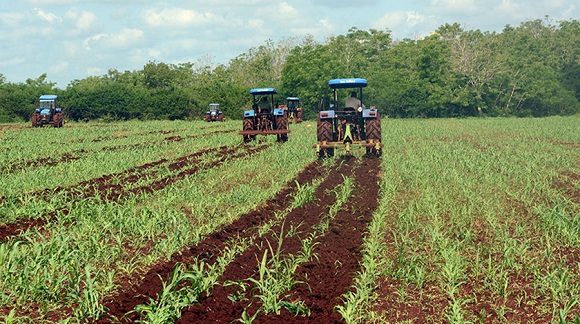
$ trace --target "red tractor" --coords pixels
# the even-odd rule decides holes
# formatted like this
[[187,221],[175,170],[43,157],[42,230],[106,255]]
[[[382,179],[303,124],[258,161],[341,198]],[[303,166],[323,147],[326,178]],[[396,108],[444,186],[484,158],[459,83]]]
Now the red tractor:
[[57,95],[41,95],[39,99],[39,106],[32,115],[31,119],[32,127],[41,127],[45,125],[50,125],[54,127],[62,127],[64,124],[64,115],[61,108],[57,108]]

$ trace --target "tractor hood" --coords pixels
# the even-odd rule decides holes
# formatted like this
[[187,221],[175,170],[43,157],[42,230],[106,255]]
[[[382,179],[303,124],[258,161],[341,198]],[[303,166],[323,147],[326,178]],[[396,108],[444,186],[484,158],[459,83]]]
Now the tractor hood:
[[41,108],[40,114],[43,115],[50,115],[51,111],[50,109],[46,108],[42,109]]

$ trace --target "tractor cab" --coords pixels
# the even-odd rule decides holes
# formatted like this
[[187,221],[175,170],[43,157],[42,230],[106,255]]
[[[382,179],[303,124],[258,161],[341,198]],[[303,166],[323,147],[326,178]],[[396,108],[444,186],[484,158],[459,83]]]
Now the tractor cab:
[[219,109],[220,105],[217,103],[210,103],[209,106],[209,111],[207,111],[204,120],[208,122],[217,121],[223,121],[224,117],[223,112]]
[[352,146],[364,146],[368,155],[380,155],[382,146],[381,142],[380,119],[379,113],[374,107],[366,108],[363,99],[363,90],[368,84],[367,79],[357,78],[349,78],[347,79],[335,79],[328,81],[328,85],[332,91],[332,98],[328,100],[322,100],[323,105],[318,115],[317,128],[317,136],[318,142],[315,146],[319,157],[333,156],[335,148],[344,148],[349,154]]
[[288,117],[290,122],[298,123],[302,122],[303,118],[303,110],[300,103],[300,98],[298,97],[287,97],[286,100],[286,105],[288,113]]
[[39,98],[39,106],[32,115],[31,119],[33,127],[40,127],[46,125],[51,125],[55,127],[63,127],[64,117],[61,108],[57,106],[57,95],[41,95]]
[[286,110],[282,108],[277,108],[273,96],[277,94],[276,88],[255,88],[248,91],[252,96],[252,109],[244,111],[243,120],[243,129],[240,133],[243,137],[244,142],[249,142],[255,139],[257,135],[277,135],[278,141],[283,142],[287,141],[289,131],[288,127],[287,114]]

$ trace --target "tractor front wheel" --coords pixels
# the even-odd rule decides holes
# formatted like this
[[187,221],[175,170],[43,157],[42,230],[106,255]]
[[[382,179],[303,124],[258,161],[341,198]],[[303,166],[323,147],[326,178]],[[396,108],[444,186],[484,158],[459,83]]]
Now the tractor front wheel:
[[[366,134],[367,142],[381,142],[381,129],[380,116],[375,117],[377,118],[369,119],[365,120],[365,130]],[[366,150],[367,155],[371,156],[375,156],[377,157],[381,156],[382,150],[374,147],[367,147]]]
[[[322,120],[318,119],[317,124],[317,138],[318,142],[332,142],[333,138],[333,131],[332,122],[329,120]],[[318,153],[320,159],[321,158],[330,157],[334,156],[334,148],[321,148]]]
[[[243,121],[243,131],[249,131],[254,130],[254,122],[253,118],[244,118]],[[244,143],[248,143],[252,141],[256,138],[256,135],[243,135],[243,141]]]

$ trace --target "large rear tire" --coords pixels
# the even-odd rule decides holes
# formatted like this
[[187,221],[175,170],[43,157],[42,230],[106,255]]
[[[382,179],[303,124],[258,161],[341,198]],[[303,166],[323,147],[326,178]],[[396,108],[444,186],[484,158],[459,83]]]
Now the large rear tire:
[[[317,138],[318,142],[333,142],[333,128],[331,120],[324,120],[318,119],[317,124]],[[320,158],[330,157],[334,156],[334,148],[321,148],[318,153]]]
[[[286,115],[282,116],[276,116],[275,120],[276,124],[276,129],[279,130],[288,130],[288,119]],[[277,141],[280,142],[286,142],[288,139],[288,134],[280,134],[278,135],[277,136]]]
[[[252,130],[254,130],[254,122],[253,118],[244,118],[243,121],[243,131]],[[256,135],[243,135],[243,141],[244,143],[248,143],[252,141],[256,138]]]
[[299,123],[303,121],[303,111],[302,109],[298,109],[296,113],[296,123]]
[[[372,119],[365,120],[365,130],[367,141],[380,142],[382,138],[381,132],[381,128],[380,117],[377,112],[377,117]],[[367,155],[380,157],[383,151],[374,147],[367,147],[366,150]]]
[[53,119],[53,123],[54,127],[55,127],[59,128],[63,126],[63,121],[64,117],[62,113],[58,113],[54,115]]
[[38,127],[38,115],[35,113],[34,113],[31,118],[31,121],[32,127]]

